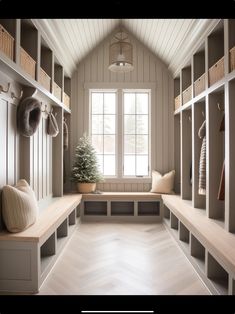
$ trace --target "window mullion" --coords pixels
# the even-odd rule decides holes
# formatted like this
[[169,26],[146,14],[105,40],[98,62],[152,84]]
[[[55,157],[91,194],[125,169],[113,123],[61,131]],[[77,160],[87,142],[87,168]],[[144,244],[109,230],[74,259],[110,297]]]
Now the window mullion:
[[117,92],[117,130],[116,128],[117,143],[116,148],[117,146],[117,151],[116,155],[117,159],[117,176],[118,178],[122,178],[123,176],[124,156],[124,142],[123,144],[124,138],[124,127],[123,118],[124,120],[123,111],[123,99],[122,89],[118,89]]

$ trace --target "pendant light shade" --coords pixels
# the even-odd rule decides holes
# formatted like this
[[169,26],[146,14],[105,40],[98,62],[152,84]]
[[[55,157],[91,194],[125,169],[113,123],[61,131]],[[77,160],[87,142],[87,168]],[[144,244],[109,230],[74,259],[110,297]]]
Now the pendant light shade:
[[134,69],[133,64],[133,48],[130,42],[129,41],[127,34],[126,35],[123,31],[119,31],[114,37],[109,49],[109,70],[113,71],[114,72],[129,72],[133,70]]

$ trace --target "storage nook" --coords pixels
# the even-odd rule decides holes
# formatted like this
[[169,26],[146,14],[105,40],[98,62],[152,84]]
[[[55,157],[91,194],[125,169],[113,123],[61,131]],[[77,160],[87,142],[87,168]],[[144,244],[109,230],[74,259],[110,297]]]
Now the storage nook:
[[189,102],[192,98],[192,80],[191,69],[191,65],[189,65],[182,69],[181,77],[182,79],[182,104],[184,105]]
[[60,101],[62,101],[62,93],[64,80],[63,79],[63,68],[55,59],[54,68],[54,76],[53,89],[53,93],[56,98]]
[[16,39],[15,41],[16,35],[16,19],[0,19],[0,51],[4,53],[8,58],[15,61],[15,45]]
[[206,80],[205,61],[205,46],[203,45],[197,52],[197,53],[193,55],[193,72],[194,92],[194,97],[195,97],[201,94],[206,88]]
[[41,38],[40,64],[39,77],[39,81],[42,86],[48,91],[51,92],[52,88],[52,83],[53,63],[53,55],[52,51],[48,46],[42,36]]

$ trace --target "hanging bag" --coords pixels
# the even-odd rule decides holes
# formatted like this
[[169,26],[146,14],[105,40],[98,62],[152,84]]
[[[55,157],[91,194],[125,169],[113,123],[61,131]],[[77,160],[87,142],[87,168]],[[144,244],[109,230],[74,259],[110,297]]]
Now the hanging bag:
[[59,131],[58,125],[55,117],[52,112],[50,112],[48,113],[47,124],[47,134],[53,137],[56,137],[58,135]]

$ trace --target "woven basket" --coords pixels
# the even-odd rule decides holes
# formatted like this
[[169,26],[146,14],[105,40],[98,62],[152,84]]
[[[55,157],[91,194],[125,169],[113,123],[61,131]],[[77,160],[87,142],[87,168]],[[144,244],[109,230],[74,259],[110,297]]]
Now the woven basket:
[[36,63],[32,57],[21,47],[20,48],[20,64],[23,69],[34,79],[35,79],[35,69]]
[[192,99],[192,85],[191,85],[183,91],[182,96],[183,104],[185,104]]
[[179,108],[181,105],[181,95],[178,95],[175,99],[175,110],[179,109]]
[[231,49],[230,50],[230,71],[233,72],[231,71],[235,70],[235,46]]
[[205,89],[205,73],[197,79],[194,83],[194,96],[196,96],[203,92]]
[[223,57],[213,65],[209,70],[209,86],[211,86],[218,81],[224,77],[224,57]]
[[70,109],[70,98],[64,91],[63,96],[63,102],[66,107]]
[[0,50],[12,60],[13,60],[14,50],[14,39],[0,23]]
[[50,91],[50,87],[51,79],[49,75],[41,68],[40,67],[39,80],[40,84],[49,91]]
[[60,87],[54,82],[53,83],[53,92],[54,96],[60,100],[61,102],[61,93],[62,91]]

